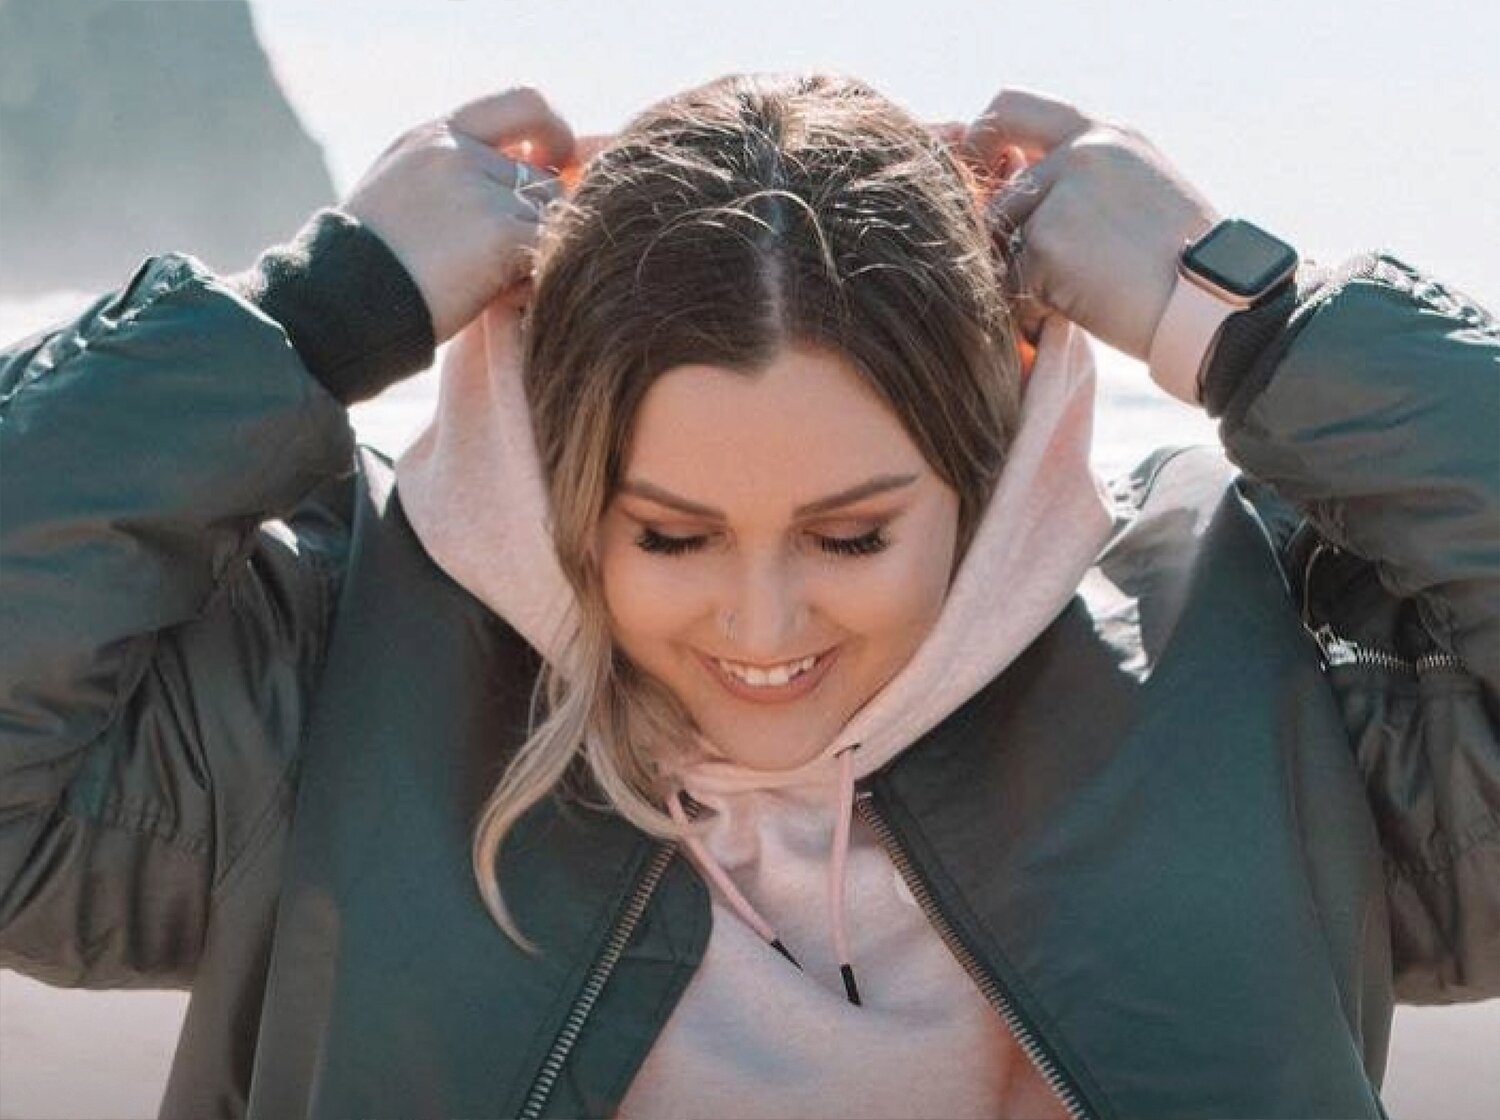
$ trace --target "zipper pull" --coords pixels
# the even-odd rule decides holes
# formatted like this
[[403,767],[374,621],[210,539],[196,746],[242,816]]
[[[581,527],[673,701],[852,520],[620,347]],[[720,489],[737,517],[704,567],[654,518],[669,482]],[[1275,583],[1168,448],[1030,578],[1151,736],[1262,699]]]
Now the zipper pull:
[[1307,628],[1309,632],[1318,646],[1326,666],[1330,667],[1351,664],[1357,661],[1357,652],[1354,644],[1338,636],[1329,625],[1323,624],[1315,629]]

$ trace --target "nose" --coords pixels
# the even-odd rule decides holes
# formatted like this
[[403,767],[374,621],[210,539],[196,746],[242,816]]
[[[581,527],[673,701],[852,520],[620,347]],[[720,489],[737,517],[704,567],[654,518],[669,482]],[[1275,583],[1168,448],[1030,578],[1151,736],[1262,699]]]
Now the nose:
[[732,614],[733,623],[731,643],[733,655],[749,661],[772,662],[800,651],[798,642],[809,613],[802,581],[792,567],[780,557],[747,561],[738,574],[736,584],[725,605],[726,613]]

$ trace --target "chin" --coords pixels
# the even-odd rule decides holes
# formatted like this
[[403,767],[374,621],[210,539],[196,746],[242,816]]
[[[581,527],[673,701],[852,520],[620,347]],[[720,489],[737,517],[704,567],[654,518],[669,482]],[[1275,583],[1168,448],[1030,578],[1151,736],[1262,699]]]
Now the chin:
[[793,769],[815,758],[827,747],[842,724],[837,723],[827,727],[808,730],[801,734],[793,732],[747,736],[733,733],[733,727],[727,728],[728,734],[716,734],[712,724],[704,725],[707,738],[735,764],[758,770],[784,770]]

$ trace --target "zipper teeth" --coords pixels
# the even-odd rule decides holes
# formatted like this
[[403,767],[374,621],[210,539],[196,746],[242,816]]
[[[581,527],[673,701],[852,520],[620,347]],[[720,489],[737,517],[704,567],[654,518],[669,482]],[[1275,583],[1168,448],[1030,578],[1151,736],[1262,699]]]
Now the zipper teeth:
[[927,918],[949,949],[1000,1016],[1024,1052],[1075,1120],[1086,1120],[1091,1115],[1075,1088],[1071,1085],[1042,1048],[1028,1025],[995,980],[958,936],[937,905],[928,886],[918,873],[889,825],[874,804],[873,793],[865,789],[856,796],[856,809],[860,817],[869,825]]
[[535,1120],[540,1117],[553,1088],[590,1014],[641,918],[650,899],[676,852],[676,843],[663,841],[658,847],[614,928],[540,1069],[519,1115],[524,1120]]
[[1455,655],[1439,651],[1422,655],[1414,661],[1377,647],[1366,646],[1338,635],[1326,622],[1314,628],[1311,621],[1310,605],[1312,574],[1315,565],[1324,553],[1339,555],[1343,550],[1325,541],[1318,541],[1304,566],[1302,614],[1303,625],[1315,640],[1322,654],[1325,667],[1360,665],[1413,673],[1446,670],[1467,671],[1463,661]]
[[1431,653],[1419,657],[1415,663],[1418,671],[1438,669],[1465,669],[1463,663],[1457,656],[1444,653]]

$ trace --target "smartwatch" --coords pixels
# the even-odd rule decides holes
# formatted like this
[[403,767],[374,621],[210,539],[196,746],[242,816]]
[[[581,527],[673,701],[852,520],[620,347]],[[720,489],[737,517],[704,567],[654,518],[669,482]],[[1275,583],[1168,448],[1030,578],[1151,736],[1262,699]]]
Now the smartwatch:
[[1201,404],[1202,376],[1210,362],[1228,319],[1237,313],[1255,308],[1276,297],[1291,282],[1300,261],[1294,247],[1243,219],[1223,219],[1185,246],[1179,258],[1176,284],[1153,336],[1149,356],[1150,377],[1172,396],[1195,405]]

